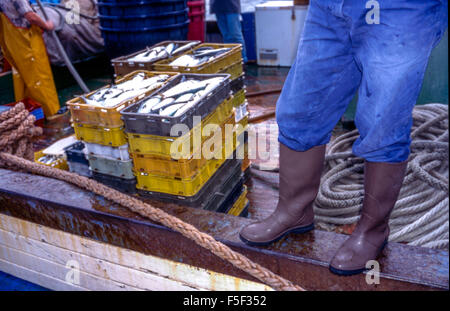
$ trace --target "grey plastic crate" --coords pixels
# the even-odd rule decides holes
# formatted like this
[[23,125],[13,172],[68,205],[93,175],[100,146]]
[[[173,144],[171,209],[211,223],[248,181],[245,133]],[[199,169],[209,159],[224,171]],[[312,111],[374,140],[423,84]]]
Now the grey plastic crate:
[[130,157],[128,149],[128,144],[124,144],[124,145],[118,147],[114,147],[102,145],[94,143],[89,143],[85,142],[87,153],[96,156],[113,159],[124,161],[130,160]]
[[[171,136],[171,130],[174,125],[179,124],[187,125],[190,131],[193,127],[193,116],[198,116],[204,118],[215,110],[219,104],[229,97],[230,93],[230,74],[180,74],[163,87],[147,97],[121,111],[122,119],[125,125],[125,131],[131,133],[152,135],[165,136]],[[209,79],[214,77],[225,77],[226,79],[217,87],[203,97],[197,104],[192,107],[181,116],[173,117],[162,116],[155,114],[147,114],[137,113],[141,103],[149,98],[165,91],[183,81],[192,79],[201,80]]]
[[83,176],[88,177],[92,177],[92,173],[90,169],[88,164],[84,163],[74,162],[69,162],[68,160],[68,163],[69,171],[77,174]]
[[133,173],[133,164],[132,160],[123,161],[100,157],[92,155],[88,155],[88,158],[90,169],[94,172],[103,174],[124,179],[134,179],[135,177]]
[[92,172],[92,178],[97,181],[106,185],[107,186],[128,194],[132,194],[136,193],[136,179],[125,179],[111,176],[102,174],[100,173]]

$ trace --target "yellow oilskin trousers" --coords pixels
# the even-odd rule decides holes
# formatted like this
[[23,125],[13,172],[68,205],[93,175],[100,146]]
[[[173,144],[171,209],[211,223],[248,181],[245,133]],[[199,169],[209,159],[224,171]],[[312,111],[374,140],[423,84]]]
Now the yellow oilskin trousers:
[[33,25],[29,28],[23,28],[17,27],[2,13],[0,13],[0,46],[6,59],[13,68],[13,76],[15,99],[19,101],[27,97],[33,99],[41,104],[46,117],[52,116],[59,110],[60,106],[46,49],[42,36],[42,30],[37,26]]

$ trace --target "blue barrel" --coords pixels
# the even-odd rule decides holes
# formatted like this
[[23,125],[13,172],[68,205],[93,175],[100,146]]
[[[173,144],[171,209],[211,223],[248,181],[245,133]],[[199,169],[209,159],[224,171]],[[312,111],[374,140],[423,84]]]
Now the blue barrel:
[[98,3],[100,22],[100,27],[105,43],[106,50],[111,58],[132,53],[165,40],[186,40],[187,38],[189,20],[188,15],[187,0],[100,0]]

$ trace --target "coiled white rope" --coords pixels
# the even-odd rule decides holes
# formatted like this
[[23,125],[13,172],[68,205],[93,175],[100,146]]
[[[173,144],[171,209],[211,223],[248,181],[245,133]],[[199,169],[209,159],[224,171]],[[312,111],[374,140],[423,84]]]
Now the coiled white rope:
[[[389,221],[391,231],[389,241],[402,242],[412,245],[434,248],[449,249],[449,194],[448,171],[449,167],[448,158],[449,139],[448,128],[448,106],[440,104],[428,104],[421,106],[416,106],[413,112],[412,143],[407,172],[400,194]],[[358,221],[364,195],[363,182],[363,174],[364,160],[352,155],[351,146],[358,136],[358,131],[354,130],[338,137],[328,145],[326,159],[326,171],[322,178],[321,186],[316,200],[315,207],[316,222],[337,225],[352,224]]]

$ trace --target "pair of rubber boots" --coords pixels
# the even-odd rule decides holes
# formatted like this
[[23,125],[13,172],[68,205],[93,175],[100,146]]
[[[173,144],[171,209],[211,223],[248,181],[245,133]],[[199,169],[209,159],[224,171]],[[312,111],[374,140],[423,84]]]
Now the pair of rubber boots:
[[[259,222],[248,225],[240,232],[240,238],[247,244],[258,246],[265,246],[277,241],[289,233],[304,233],[314,229],[314,222],[313,203],[317,195],[324,163],[325,151],[325,145],[314,147],[304,152],[300,152],[292,150],[280,143],[280,164],[279,201],[275,212],[267,218]],[[389,234],[388,219],[397,199],[406,171],[407,161],[399,163],[379,163],[366,161],[364,171],[365,176],[364,187],[365,192],[361,216],[353,233],[343,244],[330,262],[330,270],[334,273],[341,275],[350,275],[364,272],[367,261],[376,259],[386,244]]]

